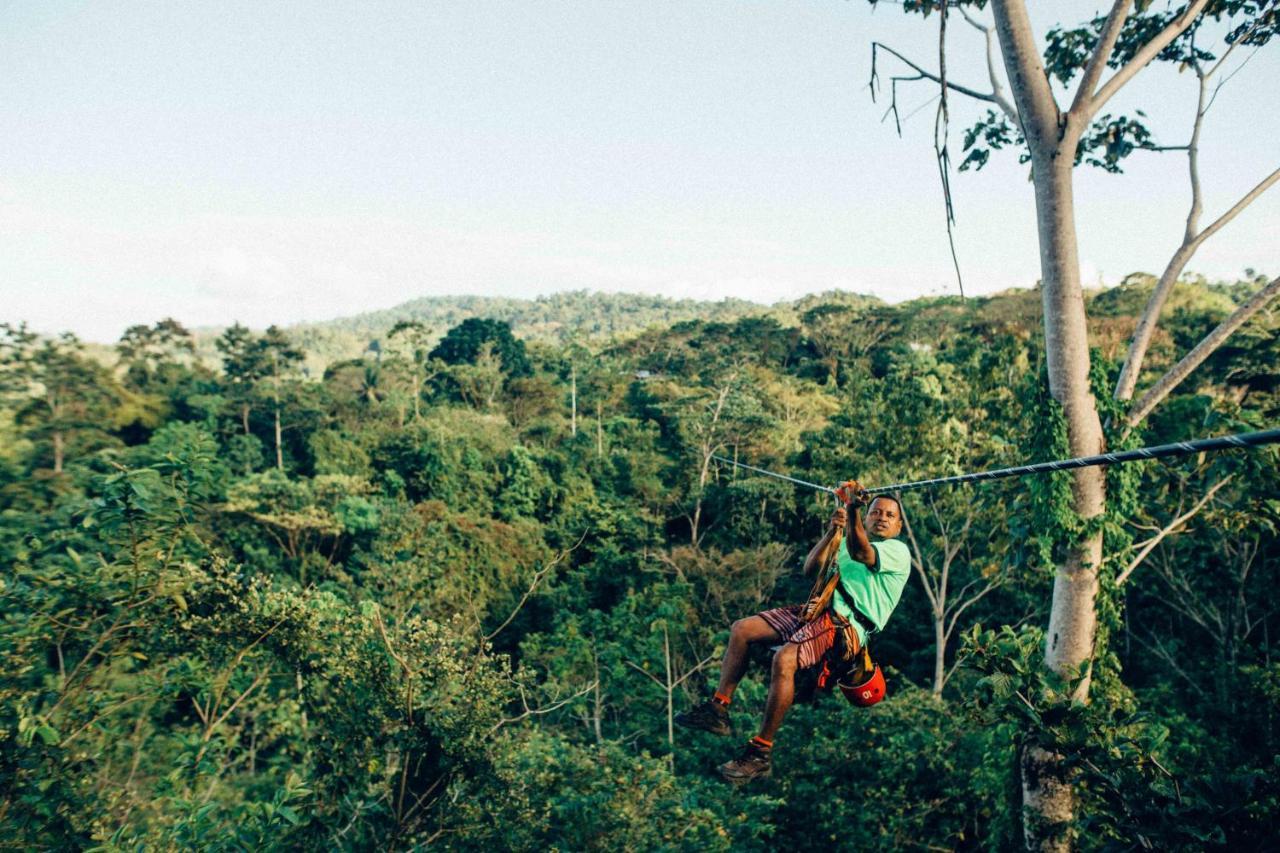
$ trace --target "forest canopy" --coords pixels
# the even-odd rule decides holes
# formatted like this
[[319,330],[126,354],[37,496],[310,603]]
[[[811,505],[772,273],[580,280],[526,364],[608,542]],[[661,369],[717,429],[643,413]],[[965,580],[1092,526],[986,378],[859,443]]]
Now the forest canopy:
[[[1280,665],[1269,648],[1280,627],[1273,589],[1280,580],[1280,473],[1273,448],[1111,468],[1092,702],[1068,708],[1041,702],[1047,676],[1039,663],[1055,563],[1076,523],[1062,512],[1063,475],[903,495],[914,572],[899,609],[871,649],[889,676],[889,699],[864,710],[817,691],[783,725],[772,781],[733,793],[710,773],[724,745],[670,726],[671,711],[707,695],[732,620],[805,595],[799,564],[831,511],[821,495],[709,461],[720,454],[824,484],[855,476],[871,485],[1067,456],[1061,414],[1045,389],[1038,293],[1014,291],[981,299],[931,298],[894,305],[838,293],[781,306],[663,305],[621,330],[616,298],[581,294],[438,322],[404,313],[335,324],[360,345],[334,353],[316,329],[229,327],[203,342],[174,320],[130,327],[108,358],[75,339],[0,325],[0,818],[4,845],[21,848],[446,849],[831,849],[856,835],[866,849],[1004,849],[1022,843],[1016,748],[1030,741],[1054,746],[1080,776],[1079,838],[1086,849],[1258,849],[1269,843],[1280,806]],[[1280,413],[1280,313],[1261,311],[1124,441],[1151,444],[1272,427]],[[1261,276],[1224,284],[1184,278],[1169,301],[1138,386],[1145,386],[1267,281]],[[1112,387],[1152,276],[1090,294],[1094,382]],[[768,672],[753,667],[732,710],[743,726],[760,711]],[[531,309],[539,334],[510,321]]]

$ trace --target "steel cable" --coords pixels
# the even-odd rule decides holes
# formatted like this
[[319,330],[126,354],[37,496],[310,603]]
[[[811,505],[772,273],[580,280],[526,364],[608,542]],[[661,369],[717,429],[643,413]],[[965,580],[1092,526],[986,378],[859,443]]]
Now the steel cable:
[[[1141,448],[1124,451],[1038,463],[953,476],[906,482],[866,488],[868,494],[879,494],[971,482],[992,480],[1093,466],[1106,466],[1122,463],[1228,449],[1249,448],[1280,442],[1280,428]],[[821,491],[834,494],[835,489],[718,456],[712,456],[717,461]]]

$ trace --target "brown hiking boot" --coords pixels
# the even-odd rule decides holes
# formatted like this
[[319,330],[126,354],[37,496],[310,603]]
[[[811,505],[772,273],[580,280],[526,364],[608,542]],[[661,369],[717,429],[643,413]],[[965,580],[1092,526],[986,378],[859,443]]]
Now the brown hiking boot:
[[722,765],[718,769],[722,778],[735,785],[742,785],[756,778],[768,778],[771,774],[771,751],[752,742],[748,742],[738,757]]
[[727,735],[732,733],[732,725],[726,706],[714,700],[709,699],[698,705],[675,715],[675,722],[685,728],[705,731],[719,735]]

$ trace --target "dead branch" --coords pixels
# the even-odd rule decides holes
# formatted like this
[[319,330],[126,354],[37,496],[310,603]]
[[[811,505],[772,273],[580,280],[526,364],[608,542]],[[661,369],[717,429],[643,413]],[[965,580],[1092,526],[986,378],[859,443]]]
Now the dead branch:
[[939,596],[930,577],[930,572],[926,571],[923,554],[907,516],[904,511],[903,516],[903,525],[908,535],[913,557],[912,563],[917,572],[934,613],[939,612]]
[[[1184,146],[1148,146],[1150,150],[1186,150],[1188,155],[1188,172],[1191,194],[1191,205],[1187,215],[1182,242],[1170,258],[1141,315],[1118,379],[1114,395],[1117,400],[1131,400],[1139,374],[1162,310],[1180,275],[1201,245],[1229,223],[1280,178],[1280,170],[1275,171],[1254,187],[1225,213],[1203,230],[1198,227],[1203,207],[1199,165],[1200,139],[1204,120],[1218,92],[1231,76],[1218,82],[1211,98],[1208,94],[1208,83],[1221,67],[1226,58],[1240,41],[1236,40],[1209,70],[1205,71],[1198,59],[1192,59],[1190,65],[1197,78],[1197,104],[1189,143]],[[1263,18],[1259,16],[1242,38],[1254,29]]]
[[523,710],[517,716],[501,720],[489,730],[491,735],[503,727],[523,720],[533,716],[538,716],[553,712],[592,691],[599,682],[594,680],[584,687],[572,694],[551,704],[533,708],[529,706],[523,685],[517,684]]
[[919,76],[905,79],[927,79],[940,84],[944,84],[949,89],[984,102],[997,103],[994,94],[983,93],[969,87],[958,84],[949,80],[945,81],[937,74],[930,72],[892,48],[880,42],[872,41],[872,74],[871,89],[873,100],[875,99],[875,84],[878,79],[876,63],[878,50],[883,50],[899,60],[916,72]]
[[536,572],[530,584],[507,618],[493,631],[483,637],[486,642],[492,641],[499,633],[507,627],[520,611],[545,577],[579,547],[585,539],[588,531],[584,531],[577,542],[571,547],[559,553],[544,566]]
[[[1129,427],[1136,426],[1197,367],[1224,343],[1228,337],[1260,311],[1280,293],[1280,276],[1270,282],[1222,322],[1153,385],[1134,406],[1124,420]],[[1280,179],[1280,169],[1275,175]]]
[[973,597],[960,604],[952,613],[944,635],[944,640],[950,639],[961,614],[972,605],[978,602],[989,593],[1003,585],[1005,580],[998,578],[991,582]]
[[1182,526],[1201,511],[1213,498],[1218,491],[1233,479],[1234,475],[1227,475],[1211,486],[1203,496],[1187,511],[1179,515],[1157,532],[1154,536],[1142,543],[1138,552],[1125,569],[1117,576],[1116,586],[1123,585],[1133,572],[1166,537],[1179,531]]
[[986,60],[989,79],[992,89],[991,98],[1015,125],[1021,124],[1016,108],[1006,95],[996,67],[995,34],[992,28],[974,18],[964,6],[959,6],[959,11],[966,21],[983,35],[985,43]]

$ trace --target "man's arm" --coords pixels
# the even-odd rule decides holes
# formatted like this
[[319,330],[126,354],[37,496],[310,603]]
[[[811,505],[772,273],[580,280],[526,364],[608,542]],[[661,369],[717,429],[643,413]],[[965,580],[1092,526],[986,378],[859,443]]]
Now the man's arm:
[[856,481],[851,480],[842,485],[838,493],[847,500],[845,544],[850,557],[873,570],[877,567],[877,552],[872,546],[864,527],[861,510],[866,501],[865,492],[861,485]]
[[838,543],[839,533],[846,525],[847,511],[842,507],[838,507],[835,512],[823,536],[811,550],[806,558],[803,571],[807,575],[815,572],[828,563]]

